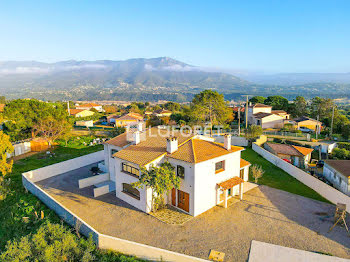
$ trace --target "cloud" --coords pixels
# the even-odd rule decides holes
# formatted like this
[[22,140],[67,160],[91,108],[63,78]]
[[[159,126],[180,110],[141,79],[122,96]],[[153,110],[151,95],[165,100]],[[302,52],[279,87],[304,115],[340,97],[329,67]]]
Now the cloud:
[[145,70],[150,71],[170,71],[183,72],[196,71],[200,71],[202,70],[198,67],[188,66],[177,65],[179,64],[169,66],[165,66],[158,68],[156,68],[149,64],[147,64],[144,66]]
[[55,72],[64,71],[68,71],[86,69],[103,69],[107,67],[107,66],[99,64],[86,64],[84,65],[72,65],[66,66],[38,67],[22,67],[8,68],[0,69],[0,74],[4,75],[21,74],[44,74],[49,73],[55,71]]
[[17,68],[9,69],[0,69],[0,74],[34,74],[47,73],[51,70],[49,68],[31,67],[15,67]]

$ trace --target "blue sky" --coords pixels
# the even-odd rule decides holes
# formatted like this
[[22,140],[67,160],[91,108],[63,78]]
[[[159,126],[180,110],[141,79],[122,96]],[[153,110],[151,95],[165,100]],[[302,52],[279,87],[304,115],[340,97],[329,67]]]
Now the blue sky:
[[0,1],[0,61],[9,60],[34,60],[48,62],[73,59],[78,60],[96,60],[101,59],[120,60],[139,57],[153,57],[168,56],[190,64],[206,67],[240,70],[260,70],[268,72],[350,72],[350,1],[344,0],[314,1],[310,0],[250,1],[172,1],[168,0],[158,1],[77,1],[13,1]]

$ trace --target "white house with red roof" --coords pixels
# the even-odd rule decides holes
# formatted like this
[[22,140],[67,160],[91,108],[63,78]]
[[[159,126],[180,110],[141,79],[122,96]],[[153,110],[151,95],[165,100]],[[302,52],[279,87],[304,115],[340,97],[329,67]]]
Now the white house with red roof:
[[104,111],[102,105],[100,105],[92,102],[90,103],[86,103],[76,106],[76,109],[88,110],[95,109],[99,112],[103,112]]
[[255,104],[248,107],[248,123],[252,125],[256,125],[260,126],[264,129],[268,129],[269,128],[274,129],[278,129],[283,128],[285,119],[289,119],[289,114],[282,110],[272,110],[272,106],[267,105],[258,103]]
[[225,136],[224,144],[214,142],[212,138],[200,135],[186,134],[177,131],[171,132],[166,129],[154,128],[142,130],[140,124],[135,131],[130,134],[124,133],[106,142],[104,146],[105,156],[105,165],[110,175],[110,179],[115,182],[116,196],[135,207],[147,213],[151,212],[152,192],[150,188],[134,188],[131,184],[138,181],[141,167],[149,168],[152,164],[156,166],[167,161],[175,167],[176,173],[181,179],[181,184],[178,189],[174,189],[165,196],[167,204],[171,205],[191,215],[196,216],[221,203],[227,208],[227,200],[236,195],[243,197],[243,183],[248,180],[248,171],[250,164],[241,158],[241,152],[244,148],[231,145],[231,135]]

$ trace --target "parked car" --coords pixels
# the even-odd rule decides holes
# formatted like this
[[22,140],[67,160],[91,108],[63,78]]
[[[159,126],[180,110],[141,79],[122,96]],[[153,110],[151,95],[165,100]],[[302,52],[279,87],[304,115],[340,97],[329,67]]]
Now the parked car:
[[291,161],[287,159],[281,159],[283,160],[291,164]]
[[314,130],[304,127],[299,127],[299,130],[305,133],[310,133],[314,132]]

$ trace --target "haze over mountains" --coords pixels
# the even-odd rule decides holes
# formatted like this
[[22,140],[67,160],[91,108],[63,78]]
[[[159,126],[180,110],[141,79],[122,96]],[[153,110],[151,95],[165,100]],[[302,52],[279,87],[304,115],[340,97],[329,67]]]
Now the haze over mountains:
[[228,73],[212,72],[203,68],[194,66],[166,57],[146,59],[141,58],[122,61],[101,60],[97,61],[65,61],[54,63],[45,63],[33,61],[16,61],[0,62],[0,93],[9,98],[22,98],[27,97],[48,100],[148,100],[152,101],[160,99],[180,101],[188,101],[195,93],[208,88],[214,89],[225,94],[226,98],[231,99],[247,93],[264,95],[279,94],[292,97],[296,95],[321,95],[335,97],[341,95],[345,96],[350,95],[350,74],[284,74],[268,75],[246,74],[239,77]]

